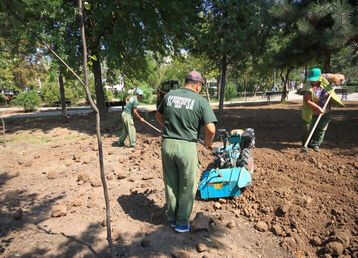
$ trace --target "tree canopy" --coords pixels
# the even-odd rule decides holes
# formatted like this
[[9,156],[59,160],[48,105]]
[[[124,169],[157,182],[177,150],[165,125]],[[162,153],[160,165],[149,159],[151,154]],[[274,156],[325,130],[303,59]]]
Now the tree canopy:
[[[296,1],[291,0],[273,1],[197,0],[169,1],[99,1],[89,0],[84,2],[84,19],[88,45],[88,63],[91,73],[90,84],[101,112],[105,112],[105,98],[104,83],[116,83],[122,80],[128,88],[143,85],[148,88],[156,88],[164,80],[173,79],[182,80],[188,70],[195,69],[200,71],[208,78],[217,78],[221,91],[220,108],[222,111],[226,80],[236,85],[237,89],[256,91],[272,87],[279,81],[284,92],[286,90],[288,81],[296,79],[298,74],[310,66],[321,66],[325,72],[343,72],[351,81],[357,81],[358,43],[358,0]],[[46,46],[51,48],[78,73],[82,73],[81,63],[82,47],[80,43],[80,34],[77,2],[73,0],[5,0],[0,2],[0,18],[2,25],[0,29],[0,87],[22,89],[29,88],[40,88],[48,82],[57,82],[56,73],[64,77],[64,87],[68,88],[69,83],[75,78],[49,51]],[[76,83],[70,83],[72,88],[78,87]]]

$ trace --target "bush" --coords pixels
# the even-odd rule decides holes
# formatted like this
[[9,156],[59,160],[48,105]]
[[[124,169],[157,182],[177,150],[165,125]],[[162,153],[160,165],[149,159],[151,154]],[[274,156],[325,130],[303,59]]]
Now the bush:
[[1,94],[0,95],[0,105],[4,105],[7,104],[7,97],[5,95]]
[[12,101],[10,102],[18,106],[22,106],[23,107],[25,112],[34,111],[40,105],[41,101],[41,99],[37,92],[33,90],[27,92],[23,92],[16,96],[16,98]]
[[155,103],[155,97],[153,93],[153,89],[149,88],[143,88],[143,94],[144,92],[142,102],[147,104],[151,104]]
[[59,101],[59,90],[57,85],[53,83],[47,83],[41,90],[41,94],[40,92],[43,101],[48,104],[51,105]]
[[[41,90],[41,98],[43,102],[49,105],[52,105],[61,101],[59,89],[59,85],[56,83],[51,82],[44,84],[44,85]],[[70,81],[68,82],[70,83],[65,83],[65,96],[66,100],[69,100],[72,104],[77,102],[80,98],[84,97],[84,92],[80,86],[81,85],[76,85]],[[78,88],[74,87],[78,86]]]
[[114,97],[114,95],[112,91],[110,90],[105,90],[105,97],[106,101],[112,101]]
[[237,97],[237,92],[236,85],[233,83],[230,82],[226,85],[225,90],[225,94],[224,98],[225,100],[229,100],[234,98]]
[[120,100],[121,101],[127,100],[126,99],[129,95],[128,91],[124,90],[118,92],[117,90],[114,94],[115,98]]

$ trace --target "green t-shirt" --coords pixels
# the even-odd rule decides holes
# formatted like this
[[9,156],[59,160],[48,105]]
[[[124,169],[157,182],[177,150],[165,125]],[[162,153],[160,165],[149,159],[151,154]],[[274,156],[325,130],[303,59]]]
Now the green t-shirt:
[[170,138],[196,142],[198,138],[201,126],[211,123],[217,122],[216,117],[207,100],[198,94],[191,90],[186,88],[179,88],[181,89],[173,90],[166,94],[158,109],[159,112],[163,115],[164,123],[163,138]]
[[132,114],[132,110],[138,106],[139,104],[138,100],[136,96],[130,96],[124,108],[124,112],[126,112],[130,114]]

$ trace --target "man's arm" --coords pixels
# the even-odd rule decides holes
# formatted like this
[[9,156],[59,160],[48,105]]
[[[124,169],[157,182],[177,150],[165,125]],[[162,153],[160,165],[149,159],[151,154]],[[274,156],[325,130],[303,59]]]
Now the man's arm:
[[142,122],[144,121],[144,118],[142,117],[141,116],[138,112],[137,108],[133,108],[133,114],[134,114],[136,118]]
[[155,116],[157,120],[160,124],[163,128],[164,126],[164,120],[163,115],[159,112],[157,111],[155,115]]
[[312,96],[310,92],[306,92],[304,96],[304,102],[306,102],[310,107],[313,111],[314,113],[318,115],[324,112],[324,110],[318,105],[312,101]]
[[209,124],[205,124],[204,129],[204,144],[206,148],[211,149],[212,145],[216,130],[215,124],[213,123],[207,123]]

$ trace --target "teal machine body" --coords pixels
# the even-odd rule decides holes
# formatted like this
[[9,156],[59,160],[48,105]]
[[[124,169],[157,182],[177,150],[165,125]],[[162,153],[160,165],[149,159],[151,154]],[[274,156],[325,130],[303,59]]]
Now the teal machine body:
[[204,171],[201,177],[198,189],[200,193],[200,198],[206,200],[212,198],[221,198],[239,196],[244,188],[252,184],[253,160],[250,151],[254,145],[255,141],[254,133],[253,129],[250,128],[245,130],[233,130],[230,134],[225,131],[227,130],[219,130],[219,135],[223,141],[223,146],[215,149],[214,153],[216,157],[214,168]]

